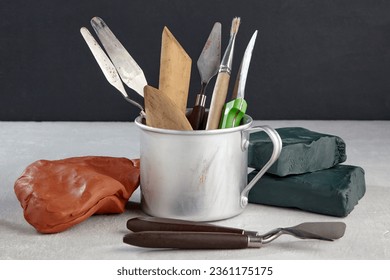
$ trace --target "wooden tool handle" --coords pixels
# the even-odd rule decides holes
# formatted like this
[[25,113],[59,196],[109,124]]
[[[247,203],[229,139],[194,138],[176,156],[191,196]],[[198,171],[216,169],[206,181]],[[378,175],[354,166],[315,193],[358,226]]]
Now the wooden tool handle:
[[228,233],[243,234],[244,232],[242,229],[226,227],[218,226],[210,224],[204,223],[194,222],[172,219],[149,217],[137,217],[139,218],[134,218],[127,221],[127,228],[133,232],[150,231],[180,231],[203,232],[213,232]]
[[228,89],[229,85],[230,75],[225,72],[220,72],[217,77],[212,97],[206,128],[206,130],[218,129],[219,124],[223,107],[225,103]]
[[194,106],[188,118],[189,121],[191,125],[194,130],[199,130],[201,126],[201,124],[203,120],[205,111],[205,108],[206,107],[198,105],[200,106]]
[[244,235],[225,233],[215,233],[183,232],[151,231],[146,231],[144,232],[130,233],[124,236],[123,241],[124,243],[141,247],[156,248],[166,248],[189,249],[242,249],[248,247],[248,237]]

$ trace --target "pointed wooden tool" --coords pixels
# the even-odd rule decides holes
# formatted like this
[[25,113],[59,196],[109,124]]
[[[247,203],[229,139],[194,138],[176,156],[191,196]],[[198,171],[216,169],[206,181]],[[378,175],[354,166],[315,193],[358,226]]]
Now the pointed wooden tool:
[[153,127],[158,128],[178,130],[192,130],[191,126],[185,115],[167,95],[165,92],[150,86],[145,86],[144,91],[145,110],[147,115],[146,122],[147,125]]
[[161,55],[160,64],[159,89],[165,93],[180,109],[185,114],[186,111],[191,71],[191,66],[192,62],[191,59],[167,27],[164,27],[162,35]]

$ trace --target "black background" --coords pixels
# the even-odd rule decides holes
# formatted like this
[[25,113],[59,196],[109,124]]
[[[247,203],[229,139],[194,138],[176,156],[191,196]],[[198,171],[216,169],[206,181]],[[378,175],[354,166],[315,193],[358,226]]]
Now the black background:
[[[0,120],[93,120],[110,121],[133,120],[138,114],[138,109],[125,102],[119,93],[105,79],[79,32],[80,27],[85,26],[92,32],[89,21],[94,16],[101,16],[142,68],[150,85],[158,87],[159,60],[161,33],[166,24],[193,60],[192,76],[188,105],[192,106],[200,84],[196,62],[214,21],[222,22],[222,47],[224,51],[228,41],[231,21],[234,16],[241,16],[241,24],[237,37],[231,88],[244,50],[254,30],[259,30],[247,82],[246,97],[248,104],[248,113],[255,119],[386,119],[390,118],[390,1],[350,0],[235,0],[96,0],[92,1],[72,0],[43,0],[29,1],[1,0],[0,51]],[[210,102],[212,89],[210,84],[207,93]],[[128,93],[137,98],[137,94],[128,89]]]

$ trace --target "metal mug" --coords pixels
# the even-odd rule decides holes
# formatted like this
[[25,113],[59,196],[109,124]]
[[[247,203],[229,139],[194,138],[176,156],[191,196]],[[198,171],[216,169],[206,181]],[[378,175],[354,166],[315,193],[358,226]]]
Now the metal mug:
[[[242,125],[232,128],[211,130],[182,131],[154,128],[143,124],[141,115],[134,122],[140,129],[140,154],[141,164],[140,168],[141,208],[147,214],[158,217],[182,219],[196,221],[211,221],[229,218],[240,214],[248,204],[248,193],[254,185],[277,159],[281,153],[282,142],[277,132],[269,126],[258,126],[252,127],[253,119],[246,114],[243,119]],[[249,134],[259,131],[265,131],[273,142],[273,151],[270,160],[247,185]]]

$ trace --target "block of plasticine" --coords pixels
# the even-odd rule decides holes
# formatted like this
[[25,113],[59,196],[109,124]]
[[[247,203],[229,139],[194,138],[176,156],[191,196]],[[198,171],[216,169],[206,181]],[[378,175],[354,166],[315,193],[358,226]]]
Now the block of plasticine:
[[[284,207],[297,208],[306,211],[318,213],[332,216],[343,217],[347,216],[355,207],[360,199],[364,196],[366,188],[365,182],[364,171],[361,167],[346,165],[338,165],[329,169],[298,175],[293,175],[282,177],[266,174],[259,180],[251,190],[249,194],[249,202],[253,203]],[[253,171],[248,176],[249,181],[256,175],[258,171]]]
[[[282,176],[312,172],[329,168],[345,161],[346,159],[346,146],[344,141],[340,137],[316,132],[300,127],[287,127],[276,129],[282,140],[283,146],[280,156],[267,172],[275,175]],[[248,166],[259,170],[268,160],[272,152],[273,146],[271,141],[264,132],[258,132],[250,134],[250,145],[248,149]]]
[[139,163],[138,159],[131,160],[126,158],[119,158],[99,156],[86,156],[69,158],[58,160],[39,160],[29,165],[15,183],[14,187],[15,193],[23,209],[25,219],[40,233],[56,233],[61,232],[87,219],[94,214],[111,214],[124,212],[126,203],[131,195],[139,185],[140,178]]

